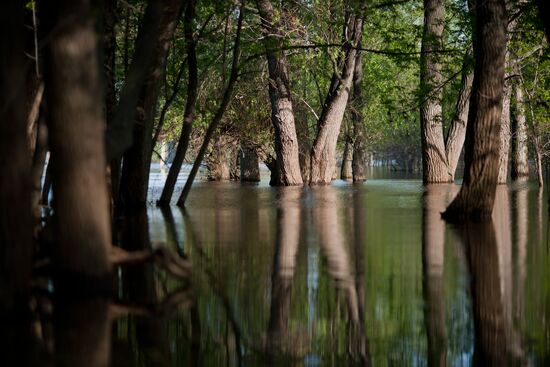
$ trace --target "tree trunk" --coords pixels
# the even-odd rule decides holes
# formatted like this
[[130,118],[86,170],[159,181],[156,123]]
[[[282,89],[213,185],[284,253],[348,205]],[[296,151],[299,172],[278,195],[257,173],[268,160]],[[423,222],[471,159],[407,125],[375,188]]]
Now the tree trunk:
[[442,49],[442,36],[445,22],[444,5],[443,0],[424,0],[424,27],[421,53],[420,86],[422,102],[420,110],[423,174],[423,184],[434,183],[450,182],[452,178],[449,174],[444,141],[441,99],[442,101],[442,80],[440,55],[434,51]]
[[271,103],[271,118],[275,133],[276,168],[278,172],[276,185],[303,185],[299,159],[299,148],[294,119],[294,115],[289,76],[285,52],[281,50],[283,33],[274,19],[279,18],[274,9],[270,0],[257,0],[256,2],[262,23],[262,30],[269,71],[269,91]]
[[454,181],[456,170],[464,143],[470,103],[470,98],[473,79],[474,77],[473,72],[469,66],[471,55],[467,54],[464,59],[461,86],[458,97],[455,115],[450,126],[445,144],[447,161],[448,161],[448,169],[451,176],[451,181]]
[[352,180],[353,178],[352,166],[353,144],[348,140],[350,139],[346,139],[346,141],[342,160],[342,164],[341,168],[340,177],[343,180]]
[[513,180],[528,180],[529,176],[528,155],[528,138],[525,108],[525,102],[523,94],[523,87],[519,82],[515,88],[515,112],[514,134],[512,150],[513,156],[511,174]]
[[188,67],[188,75],[187,96],[182,129],[174,157],[160,198],[157,202],[158,205],[169,205],[188,147],[194,119],[197,96],[198,96],[198,70],[196,50],[196,41],[193,37],[193,19],[195,18],[196,0],[190,0],[186,8],[184,18],[184,32],[187,45]]
[[[353,123],[353,130],[354,138],[353,147],[352,168],[353,182],[363,182],[366,180],[365,175],[365,144],[366,146],[365,128],[363,124],[363,116],[362,112],[363,104],[362,86],[363,68],[361,52],[357,52],[355,61],[353,79],[353,89],[351,114]],[[359,37],[358,47],[361,48],[361,33]]]
[[[47,103],[50,114],[49,125],[49,142],[51,154],[55,214],[54,219],[55,246],[53,251],[55,264],[59,274],[75,274],[87,279],[105,279],[112,271],[108,257],[111,235],[106,176],[106,166],[104,136],[105,123],[102,108],[104,102],[101,91],[98,55],[94,10],[88,1],[79,0],[48,5],[41,9],[45,14],[46,29],[50,30],[46,60],[45,79]],[[72,278],[59,276],[58,280],[71,283]]]
[[504,69],[507,39],[506,30],[507,19],[505,5],[503,0],[476,0],[476,23],[474,39],[474,49],[475,63],[474,76],[468,121],[465,157],[465,173],[462,188],[444,214],[446,219],[455,220],[461,217],[486,217],[491,215],[498,181],[500,120],[502,111],[502,101],[504,77]]
[[[506,71],[505,78],[502,105],[502,112],[500,124],[500,137],[499,160],[498,184],[507,184],[509,158],[511,131],[511,100],[512,90],[511,81],[507,78],[511,75]],[[507,59],[506,64],[506,68],[510,67]]]
[[[148,68],[144,82],[141,87],[140,96],[135,112],[135,120],[133,128],[133,145],[125,152],[121,180],[121,202],[124,207],[135,207],[145,205],[147,198],[151,156],[152,152],[152,139],[155,114],[160,88],[164,78],[165,65],[169,47],[182,7],[182,0],[163,0],[161,6],[160,23],[155,33],[157,37],[154,42],[154,57]],[[138,35],[137,45],[146,35]],[[142,32],[148,28],[144,26]]]
[[347,9],[345,17],[343,55],[339,61],[337,66],[339,70],[335,70],[333,74],[331,83],[317,127],[317,134],[311,152],[311,170],[310,185],[325,184],[330,184],[334,173],[336,146],[342,121],[348,100],[349,94],[351,88],[357,51],[356,49],[362,29],[362,18]]
[[[16,313],[24,314],[27,309],[31,274],[32,237],[31,190],[31,161],[29,152],[25,111],[27,63],[24,56],[24,42],[21,36],[24,31],[24,5],[17,1],[2,2],[0,13],[0,71],[0,142],[0,165],[2,172],[0,179],[0,310],[3,320],[7,320]],[[4,331],[0,335],[4,342]]]
[[259,182],[260,180],[259,159],[256,150],[252,147],[244,145],[241,147],[240,158],[240,180],[246,182]]

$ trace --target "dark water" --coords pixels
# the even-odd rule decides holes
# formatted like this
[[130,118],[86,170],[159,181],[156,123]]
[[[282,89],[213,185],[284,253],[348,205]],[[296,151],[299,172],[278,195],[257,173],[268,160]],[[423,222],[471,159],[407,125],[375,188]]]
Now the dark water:
[[119,312],[118,317],[105,316],[103,303],[88,305],[78,313],[89,315],[81,330],[64,337],[70,341],[58,348],[68,354],[66,365],[101,366],[108,361],[115,366],[331,366],[354,365],[394,366],[550,365],[550,259],[545,195],[532,185],[522,184],[499,188],[492,222],[458,227],[444,224],[439,215],[456,191],[458,186],[440,185],[424,188],[418,180],[370,180],[362,186],[338,182],[328,188],[272,188],[262,185],[204,183],[195,186],[185,212],[175,207],[166,212],[151,206],[145,214],[129,220],[121,236],[137,247],[165,245],[193,262],[193,275],[189,286],[152,266],[121,270],[120,299],[150,307],[155,316],[139,310]]

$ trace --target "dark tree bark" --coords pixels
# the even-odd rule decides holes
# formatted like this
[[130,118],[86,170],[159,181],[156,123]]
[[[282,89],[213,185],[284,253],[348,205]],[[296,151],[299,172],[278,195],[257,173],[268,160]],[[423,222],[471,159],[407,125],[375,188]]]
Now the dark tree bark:
[[233,57],[230,75],[220,105],[208,126],[204,139],[187,180],[182,192],[177,203],[178,206],[184,206],[186,200],[199,168],[203,160],[211,140],[223,116],[233,94],[234,86],[238,78],[238,65],[240,57],[240,53],[242,24],[244,16],[245,6],[241,3],[239,10],[239,16],[233,50]]
[[240,180],[246,182],[260,182],[260,175],[259,162],[258,155],[255,148],[249,146],[243,145],[240,152]]
[[48,5],[41,9],[49,34],[45,72],[46,97],[50,114],[49,123],[49,142],[51,153],[55,216],[54,223],[55,246],[53,258],[60,277],[56,280],[72,282],[71,277],[63,278],[61,274],[73,274],[90,280],[105,279],[112,271],[108,256],[111,238],[107,188],[104,136],[105,123],[102,107],[104,102],[101,90],[100,64],[98,58],[98,43],[94,15],[100,9],[93,9],[88,0],[63,1]]
[[332,180],[335,166],[335,159],[336,147],[341,125],[351,88],[357,51],[356,47],[358,43],[362,28],[362,15],[354,13],[348,5],[345,16],[343,45],[342,50],[343,54],[338,63],[337,70],[334,71],[329,89],[317,127],[317,134],[312,147],[311,156],[311,168],[310,185],[325,184],[330,184]]
[[[21,314],[27,309],[31,274],[32,232],[30,162],[31,162],[27,140],[26,118],[25,114],[27,63],[24,57],[24,41],[21,36],[24,31],[24,1],[7,1],[2,4],[0,12],[0,89],[1,96],[0,103],[0,164],[2,168],[2,174],[0,178],[0,312],[3,320],[10,321],[10,316],[17,312]],[[0,335],[4,343],[4,331]]]
[[474,76],[470,66],[469,67],[471,56],[469,52],[465,57],[463,64],[463,69],[462,73],[461,86],[457,101],[455,116],[451,122],[445,144],[446,154],[448,165],[448,171],[450,175],[450,180],[454,181],[456,170],[464,143],[470,103],[471,90]]
[[[352,164],[353,178],[353,182],[363,182],[366,180],[365,173],[365,152],[366,146],[365,128],[363,124],[363,116],[362,112],[363,104],[362,86],[363,66],[361,52],[357,52],[354,68],[353,81],[352,108],[351,113],[353,124],[353,132],[354,136]],[[361,30],[359,37],[358,47],[361,47]]]
[[420,110],[422,152],[423,174],[423,184],[448,182],[452,179],[449,173],[443,131],[442,108],[441,102],[442,98],[442,80],[440,56],[436,51],[442,49],[442,38],[445,20],[445,12],[443,0],[424,0],[424,27],[421,52],[420,85],[422,102]]
[[513,131],[512,152],[513,156],[512,159],[511,176],[513,180],[528,180],[529,176],[528,153],[528,138],[524,95],[523,90],[523,86],[518,82],[515,87],[515,118],[513,126],[514,127]]
[[275,20],[278,16],[272,5],[270,0],[256,0],[261,20],[269,72],[269,91],[271,103],[271,118],[275,133],[276,168],[278,172],[276,185],[286,186],[303,184],[300,168],[299,153],[299,146],[294,119],[294,115],[289,76],[285,52],[281,50],[283,34],[279,24]]
[[[162,83],[169,46],[181,13],[182,5],[182,0],[162,0],[161,5],[160,23],[155,32],[156,36],[153,59],[149,66],[141,88],[139,100],[135,112],[135,121],[133,127],[133,145],[124,153],[121,181],[121,202],[124,207],[135,207],[145,205],[147,199],[149,175],[152,150],[152,142],[153,128],[160,88]],[[137,45],[138,44],[143,36],[138,35]],[[143,26],[142,33],[147,28]]]
[[187,45],[188,69],[188,74],[187,97],[183,121],[182,129],[174,157],[160,198],[157,202],[158,205],[169,205],[177,180],[179,174],[188,148],[190,136],[194,119],[195,110],[198,93],[198,71],[196,51],[196,41],[193,36],[193,23],[195,16],[196,0],[190,0],[186,8],[184,18],[184,32]]
[[465,157],[465,172],[463,184],[459,193],[444,214],[446,219],[451,220],[463,217],[483,217],[490,216],[493,207],[496,187],[498,181],[499,125],[502,109],[502,100],[504,76],[504,68],[507,38],[506,29],[507,21],[505,5],[503,0],[476,0],[476,28],[474,38],[474,49],[475,63],[474,76],[468,121]]

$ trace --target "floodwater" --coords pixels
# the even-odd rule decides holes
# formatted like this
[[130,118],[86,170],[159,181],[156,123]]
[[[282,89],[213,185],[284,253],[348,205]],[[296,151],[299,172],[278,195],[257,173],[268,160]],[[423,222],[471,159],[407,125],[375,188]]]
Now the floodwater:
[[165,246],[193,262],[193,276],[187,284],[150,265],[120,270],[120,297],[124,312],[106,317],[101,304],[87,305],[82,313],[89,315],[80,332],[55,334],[65,365],[84,366],[230,366],[342,366],[347,365],[400,366],[550,366],[550,257],[546,195],[531,183],[498,187],[493,222],[454,226],[445,224],[439,217],[459,186],[435,185],[425,188],[418,179],[373,179],[360,186],[337,181],[332,186],[313,188],[271,188],[265,184],[205,183],[195,184],[184,212],[176,207],[164,211],[152,206],[144,213],[126,221],[120,237],[137,248]]

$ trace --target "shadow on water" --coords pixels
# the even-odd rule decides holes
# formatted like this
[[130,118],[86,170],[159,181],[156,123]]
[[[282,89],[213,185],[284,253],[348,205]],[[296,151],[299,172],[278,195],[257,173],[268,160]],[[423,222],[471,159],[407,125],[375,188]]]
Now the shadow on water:
[[434,185],[423,188],[418,181],[370,181],[363,185],[339,185],[314,188],[272,188],[261,186],[219,185],[198,185],[186,210],[148,208],[125,217],[115,238],[127,250],[154,250],[162,244],[194,265],[190,281],[174,279],[157,264],[134,264],[118,269],[116,296],[88,297],[56,294],[47,286],[34,298],[36,312],[30,323],[4,321],[1,335],[4,345],[25,345],[26,352],[5,351],[6,365],[118,366],[316,366],[320,365],[515,366],[545,366],[550,362],[550,262],[544,193],[526,184],[499,187],[492,221],[449,226],[439,216],[457,191],[456,185]]

